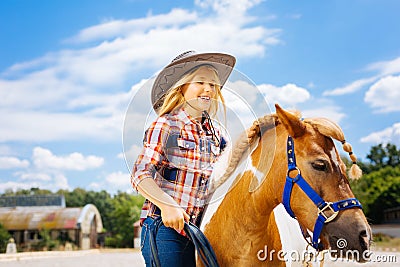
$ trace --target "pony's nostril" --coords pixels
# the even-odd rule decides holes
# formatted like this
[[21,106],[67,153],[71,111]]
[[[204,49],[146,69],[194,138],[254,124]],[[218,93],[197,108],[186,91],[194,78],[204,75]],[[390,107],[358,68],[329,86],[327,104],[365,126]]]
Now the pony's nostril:
[[370,242],[370,238],[369,240],[368,234],[366,230],[362,230],[359,235],[360,247],[361,245],[362,250],[368,250],[369,248]]
[[359,235],[361,237],[368,237],[367,232],[366,230],[362,230]]

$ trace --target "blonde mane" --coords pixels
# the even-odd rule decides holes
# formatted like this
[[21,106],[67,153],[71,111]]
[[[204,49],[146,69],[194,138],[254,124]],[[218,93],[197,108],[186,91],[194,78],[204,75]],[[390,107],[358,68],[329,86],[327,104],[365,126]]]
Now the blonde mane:
[[[241,134],[235,143],[231,152],[231,157],[223,175],[215,180],[213,186],[214,190],[224,183],[236,169],[238,165],[246,154],[245,152],[252,147],[262,134],[267,131],[276,127],[280,122],[276,114],[269,114],[254,121],[251,127],[249,128]],[[352,163],[349,173],[349,179],[359,179],[363,173],[357,164],[357,157],[352,151],[352,146],[346,142],[344,134],[339,125],[332,121],[326,118],[310,118],[308,119],[304,119],[303,122],[310,124],[313,128],[326,137],[330,137],[342,143],[343,150],[348,153]],[[291,112],[300,119],[301,117],[301,113],[297,111],[293,111]],[[341,168],[345,169],[344,164]]]
[[231,157],[229,160],[229,164],[226,168],[222,176],[218,177],[213,181],[211,190],[215,190],[226,181],[235,170],[248,151],[256,142],[262,135],[267,130],[275,128],[279,122],[278,118],[276,114],[269,114],[254,121],[251,127],[244,131],[239,137],[233,146],[233,150],[231,152]]
[[305,119],[303,122],[308,123],[314,127],[318,132],[325,136],[330,137],[342,143],[343,150],[348,153],[351,160],[353,164],[352,165],[349,172],[349,179],[358,179],[362,176],[362,172],[357,163],[357,159],[356,155],[352,151],[352,147],[350,143],[346,142],[344,134],[342,130],[339,125],[332,121],[326,118],[314,118],[310,119]]

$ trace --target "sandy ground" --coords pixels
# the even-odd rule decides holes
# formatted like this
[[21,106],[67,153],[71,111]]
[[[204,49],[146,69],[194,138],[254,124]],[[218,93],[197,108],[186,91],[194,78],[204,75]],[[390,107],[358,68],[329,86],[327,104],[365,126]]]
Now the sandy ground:
[[[95,250],[64,252],[44,252],[22,253],[12,255],[0,254],[0,266],[9,267],[83,267],[104,267],[108,266],[119,267],[140,267],[144,266],[144,262],[138,249],[128,249],[126,250]],[[356,266],[363,267],[389,267],[400,266],[400,252],[388,251],[375,251],[372,258],[373,262],[362,264],[351,262],[344,260],[339,260],[333,261],[328,258],[325,262],[324,267],[335,267],[339,266],[344,267]]]
[[3,267],[56,267],[107,267],[111,266],[114,267],[124,267],[145,266],[140,251],[136,249],[130,249],[128,250],[93,250],[64,252],[43,252],[21,253],[13,255],[6,255],[4,254],[0,255],[0,266]]

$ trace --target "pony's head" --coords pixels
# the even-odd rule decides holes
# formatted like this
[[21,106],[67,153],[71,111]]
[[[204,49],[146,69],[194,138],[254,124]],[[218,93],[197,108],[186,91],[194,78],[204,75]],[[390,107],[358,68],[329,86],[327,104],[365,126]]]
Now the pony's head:
[[[356,164],[357,158],[353,153],[350,145],[345,140],[342,129],[335,123],[325,118],[308,119],[302,120],[299,115],[284,110],[276,105],[277,124],[276,129],[276,151],[272,168],[286,163],[286,168],[279,166],[287,171],[284,175],[282,171],[272,181],[279,189],[275,190],[276,198],[283,202],[288,212],[297,219],[302,229],[306,233],[318,234],[320,241],[315,238],[320,250],[331,248],[331,252],[340,257],[352,257],[359,261],[366,261],[365,253],[369,250],[372,234],[360,204],[351,191],[348,177],[352,179],[360,178],[362,172]],[[348,152],[353,163],[348,176],[344,165],[334,144],[334,140],[341,141],[344,150]],[[261,136],[261,143],[265,137]]]
[[[346,166],[342,161],[336,148],[333,139],[340,141],[343,145],[343,149],[348,152],[353,163],[348,176],[354,179],[361,177],[361,172],[356,163],[357,159],[353,153],[351,147],[345,140],[344,135],[340,127],[328,119],[320,118],[303,120],[294,114],[286,111],[276,105],[276,112],[281,126],[277,126],[277,145],[281,146],[288,136],[292,137],[293,144],[285,142],[284,150],[289,158],[286,182],[280,181],[285,187],[281,194],[286,195],[282,200],[286,207],[297,219],[304,232],[316,232],[320,231],[321,249],[331,248],[333,252],[339,253],[335,256],[354,257],[360,261],[365,260],[364,252],[369,249],[371,237],[371,231],[364,215],[352,193],[346,172]],[[290,165],[290,149],[288,145],[292,145],[293,150],[294,165]],[[344,208],[340,209],[329,203],[340,203]],[[322,218],[323,222],[318,225],[318,221]],[[301,187],[301,183],[302,178],[305,185]],[[277,153],[282,150],[277,148]]]

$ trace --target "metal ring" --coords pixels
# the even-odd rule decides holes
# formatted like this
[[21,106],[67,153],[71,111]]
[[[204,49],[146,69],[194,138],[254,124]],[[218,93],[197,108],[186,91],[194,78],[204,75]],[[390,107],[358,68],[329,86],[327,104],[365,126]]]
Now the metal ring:
[[[296,166],[294,169],[288,169],[287,173],[287,177],[289,177],[293,179],[300,175],[301,173],[300,169]],[[293,178],[289,175],[290,173],[291,172],[295,170],[297,170],[298,174],[294,177]]]

